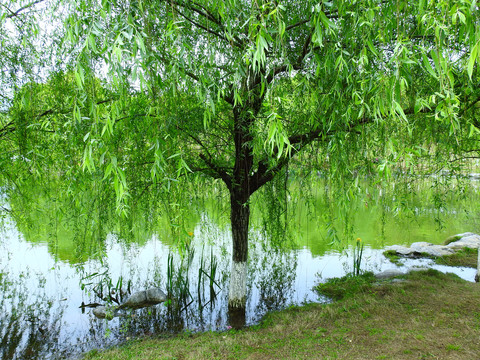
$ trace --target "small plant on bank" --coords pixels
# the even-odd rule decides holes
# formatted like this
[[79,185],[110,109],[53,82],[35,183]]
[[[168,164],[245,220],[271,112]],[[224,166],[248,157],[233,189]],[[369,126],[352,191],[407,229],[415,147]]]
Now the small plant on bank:
[[350,297],[360,292],[365,292],[370,290],[376,280],[374,274],[371,272],[366,272],[357,276],[350,274],[340,278],[336,278],[328,279],[326,283],[323,283],[316,286],[315,289],[319,294],[324,295],[335,300],[338,300]]
[[361,272],[361,265],[363,254],[364,249],[364,245],[359,237],[356,240],[356,245],[353,252],[353,275],[355,276],[359,276]]

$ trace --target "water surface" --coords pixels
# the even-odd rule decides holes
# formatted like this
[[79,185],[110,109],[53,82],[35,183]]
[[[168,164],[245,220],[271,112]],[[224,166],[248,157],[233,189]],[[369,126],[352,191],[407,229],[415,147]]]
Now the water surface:
[[[102,232],[91,231],[81,219],[95,219],[86,215],[74,216],[58,198],[48,197],[21,218],[5,214],[0,235],[0,285],[2,289],[0,323],[1,359],[42,359],[79,356],[82,352],[115,344],[128,338],[186,331],[225,330],[230,326],[227,311],[227,303],[231,250],[231,236],[224,208],[216,213],[208,201],[188,219],[184,219],[182,231],[173,231],[162,228],[138,233],[134,240],[124,237],[114,228]],[[268,311],[296,304],[328,300],[317,295],[312,289],[316,283],[351,272],[353,268],[352,251],[358,237],[365,245],[361,270],[377,272],[396,267],[381,255],[383,246],[421,241],[440,243],[448,236],[456,233],[475,230],[477,194],[473,182],[468,196],[445,197],[441,207],[434,202],[428,188],[417,188],[418,196],[404,195],[405,200],[410,202],[409,210],[396,208],[398,199],[382,200],[377,192],[355,197],[348,206],[352,214],[346,218],[326,197],[323,184],[313,189],[308,197],[290,198],[290,214],[287,240],[280,245],[269,237],[268,227],[264,227],[261,207],[255,209],[252,221],[248,283],[247,324],[255,324]],[[172,302],[137,311],[131,316],[114,319],[109,322],[95,318],[89,308],[79,308],[82,304],[105,303],[110,295],[116,299],[125,298],[128,294],[152,286],[170,289],[174,297]],[[407,260],[401,270],[417,266],[433,267],[443,271],[453,271],[472,282],[476,270],[433,265],[430,260]],[[19,203],[12,199],[4,199],[4,205],[18,211]],[[140,228],[148,215],[137,217],[144,220],[130,228]],[[333,206],[334,210],[328,217],[324,210]],[[62,210],[58,213],[51,217],[53,208]],[[183,238],[182,242],[174,241],[175,236]],[[168,221],[158,220],[162,227]]]

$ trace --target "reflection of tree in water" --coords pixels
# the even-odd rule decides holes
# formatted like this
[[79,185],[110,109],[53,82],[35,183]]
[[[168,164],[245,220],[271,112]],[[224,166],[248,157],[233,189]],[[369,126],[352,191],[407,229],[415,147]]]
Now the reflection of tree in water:
[[0,358],[5,360],[12,359],[42,359],[47,358],[47,354],[56,354],[60,355],[61,351],[59,341],[61,322],[65,305],[57,304],[45,295],[44,286],[45,282],[39,278],[38,292],[28,291],[25,283],[30,275],[21,273],[18,279],[10,280],[5,273],[0,273],[0,288],[3,295],[0,299]]
[[184,318],[172,312],[164,305],[159,305],[139,310],[132,312],[130,316],[120,318],[120,328],[124,331],[126,336],[149,336],[153,335],[178,333],[184,330]]
[[257,278],[255,284],[259,292],[259,304],[255,311],[259,315],[264,315],[266,311],[277,310],[286,306],[288,301],[293,299],[294,285],[294,281],[296,276],[297,258],[295,252],[290,252],[280,249],[272,249],[262,254],[257,270]]

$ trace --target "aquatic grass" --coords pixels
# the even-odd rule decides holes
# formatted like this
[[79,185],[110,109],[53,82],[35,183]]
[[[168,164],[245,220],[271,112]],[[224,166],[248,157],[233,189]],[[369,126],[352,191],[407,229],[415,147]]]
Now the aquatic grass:
[[[207,268],[205,259],[203,253],[203,248],[202,251],[202,257],[200,261],[200,266],[198,270],[198,300],[199,298],[198,305],[201,310],[209,304],[213,307],[217,296],[217,292],[215,290],[215,286],[220,290],[222,289],[216,280],[215,281],[218,266],[218,262],[217,258],[213,255],[213,248],[211,248],[210,255],[210,265],[208,269],[208,273],[205,271]],[[209,301],[202,304],[201,298],[201,294],[205,294],[204,293],[205,276],[208,280],[209,296]]]
[[176,314],[175,316],[180,316],[180,313],[187,309],[194,301],[190,289],[189,271],[191,267],[195,253],[195,250],[186,243],[184,250],[180,254],[180,263],[177,268],[174,263],[174,257],[172,253],[169,253],[167,263],[167,284],[166,286],[168,299],[167,304],[169,311]]

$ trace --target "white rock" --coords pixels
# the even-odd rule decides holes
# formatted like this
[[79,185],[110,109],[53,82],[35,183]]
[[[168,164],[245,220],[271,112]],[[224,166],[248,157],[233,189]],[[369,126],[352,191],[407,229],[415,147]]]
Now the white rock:
[[395,269],[389,269],[374,275],[378,279],[386,279],[398,276],[404,275],[405,273],[399,270]]
[[458,236],[462,236],[460,239],[447,245],[447,247],[455,249],[459,249],[467,247],[470,248],[476,248],[480,247],[480,236],[476,234],[472,233],[467,233],[463,234],[456,235]]

